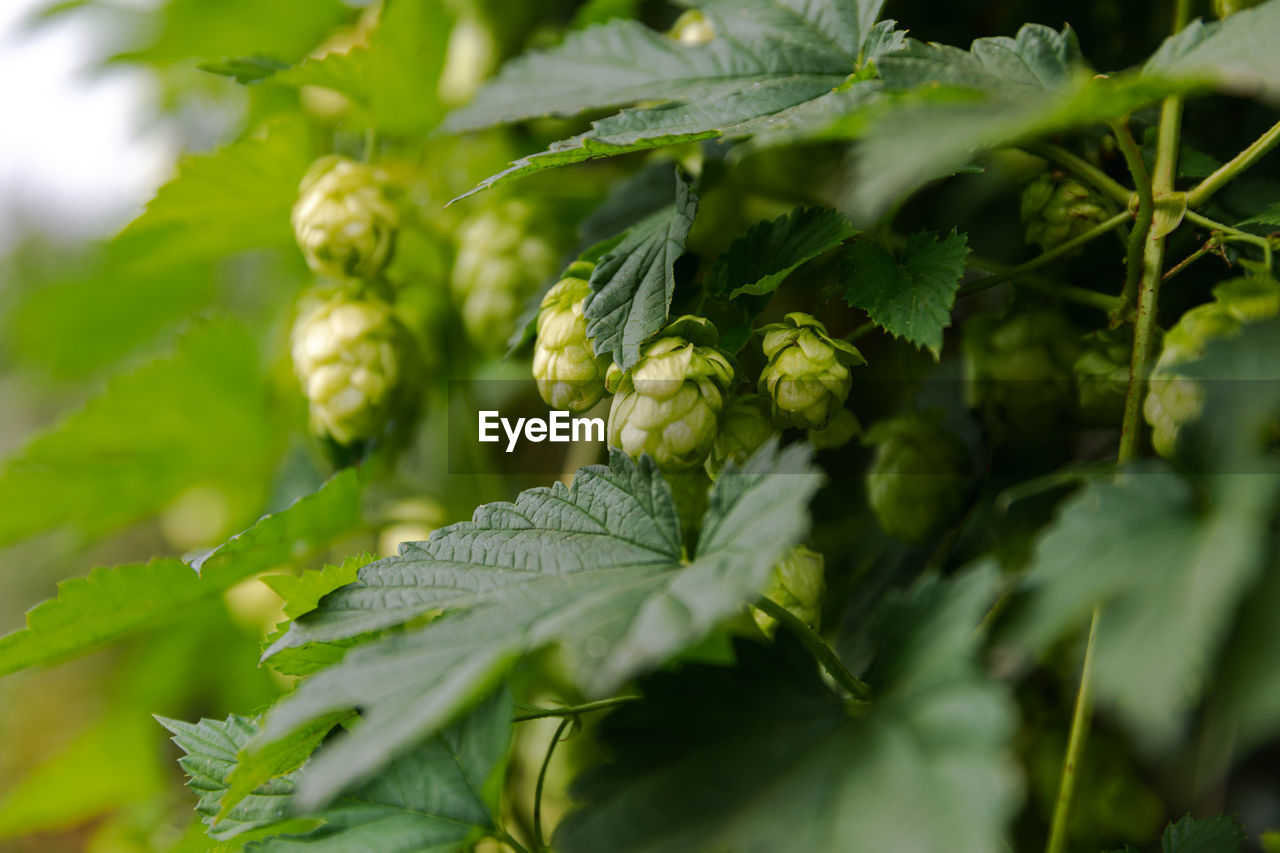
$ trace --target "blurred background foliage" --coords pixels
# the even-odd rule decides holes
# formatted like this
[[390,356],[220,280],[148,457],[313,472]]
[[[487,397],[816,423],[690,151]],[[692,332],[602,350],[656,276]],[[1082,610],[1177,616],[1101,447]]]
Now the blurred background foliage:
[[[389,273],[430,365],[426,415],[396,468],[363,492],[359,522],[334,526],[316,553],[272,567],[277,574],[318,567],[364,549],[375,554],[470,514],[475,505],[545,481],[545,475],[451,475],[446,433],[450,378],[526,379],[527,365],[465,341],[449,287],[460,224],[503,199],[497,192],[443,206],[506,163],[580,129],[582,121],[547,120],[458,138],[432,132],[441,118],[506,58],[592,23],[628,15],[665,30],[681,11],[658,0],[393,0],[383,8],[333,0],[68,0],[34,9],[13,39],[34,38],[71,20],[90,21],[100,49],[86,75],[130,69],[149,81],[145,131],[168,139],[165,184],[150,203],[89,240],[21,207],[5,212],[18,225],[0,262],[0,530],[0,633],[21,627],[24,611],[88,568],[197,554],[318,488],[333,471],[324,450],[311,439],[286,354],[295,298],[311,280],[288,223],[299,180],[313,158],[333,150],[359,158],[371,152],[408,192],[413,216]],[[0,679],[0,850],[112,853],[206,849],[166,733],[149,714],[191,720],[260,708],[288,686],[288,678],[248,664],[280,617],[281,597],[253,578],[141,629],[126,643],[61,666]],[[1229,787],[1200,788],[1194,767],[1172,767],[1131,752],[1103,718],[1085,764],[1074,837],[1142,843],[1157,837],[1168,815],[1192,807],[1250,811],[1255,825],[1280,824],[1272,746],[1260,750]],[[1168,31],[1165,4],[1044,0],[893,0],[886,11],[923,39],[966,45],[976,35],[1010,35],[1025,21],[1072,24],[1095,67],[1120,68],[1142,60]],[[822,175],[843,153],[821,149],[798,169],[785,152],[749,156],[704,204],[691,243],[698,254],[711,257],[750,222],[831,192]],[[984,175],[964,175],[919,194],[899,213],[902,227],[946,229],[965,221],[974,251],[1001,261],[1021,261],[1030,253],[1018,238],[1019,161],[995,158]],[[882,590],[920,556],[888,541],[863,511],[851,531],[849,506],[866,451],[853,445],[828,459],[833,482],[818,506],[818,535],[834,582]],[[644,161],[633,156],[529,178],[508,193],[529,205],[561,259],[610,232],[608,207],[590,219],[613,183]],[[1020,687],[1029,794],[1019,837],[1043,838],[1064,747],[1078,647],[1057,654],[1060,678],[1030,678]],[[1189,105],[1187,148],[1220,160],[1273,121],[1266,109],[1235,100],[1203,99]],[[1051,488],[1019,501],[957,545],[957,561],[994,547],[1010,566],[1025,561],[1031,541],[1065,492]],[[855,406],[866,423],[893,407],[911,380],[933,370],[927,357],[875,337],[865,345],[870,364]],[[1223,272],[1208,261],[1185,274],[1163,304],[1169,319],[1203,300]],[[1256,169],[1218,202],[1246,215],[1280,180],[1274,160]],[[1071,259],[1067,279],[1113,274],[1119,246],[1106,243]],[[1036,452],[1034,466],[1045,471],[1090,454],[1089,446]],[[861,317],[831,300],[825,319],[837,335],[854,327]],[[960,317],[999,306],[1008,293],[997,290],[961,304]],[[41,114],[6,115],[2,132],[37,133]],[[527,783],[537,747],[512,769],[513,784]],[[1170,256],[1190,254],[1196,244],[1184,234]],[[535,728],[528,739],[540,746],[549,732]],[[564,460],[569,471],[594,458]],[[788,310],[784,294],[770,313]]]

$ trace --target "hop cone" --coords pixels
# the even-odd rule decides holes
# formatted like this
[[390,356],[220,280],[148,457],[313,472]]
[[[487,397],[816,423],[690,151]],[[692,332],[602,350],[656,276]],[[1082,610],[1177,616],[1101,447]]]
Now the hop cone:
[[391,195],[387,176],[381,170],[337,156],[331,156],[315,161],[300,185],[300,195],[292,210],[292,222],[298,244],[312,270],[317,273],[337,278],[371,279],[383,269],[391,254],[399,224],[399,213]]
[[386,302],[372,297],[357,298],[346,292],[340,292],[301,315],[293,330],[292,355],[295,370],[307,398],[313,430],[345,446],[376,436],[401,400],[412,350],[412,339]]
[[645,346],[636,365],[625,372],[615,364],[610,366],[606,378],[607,388],[615,394],[608,422],[609,444],[635,457],[647,452],[665,470],[682,470],[702,463],[710,451],[717,434],[728,390],[734,378],[734,369],[724,354],[714,348],[719,339],[713,326],[703,318],[687,316],[672,322],[659,336]]
[[717,475],[729,460],[740,466],[767,441],[777,433],[771,419],[768,401],[756,394],[744,394],[735,397],[729,404],[722,415],[719,429],[705,463],[706,471],[713,476]]
[[479,349],[490,353],[501,351],[514,329],[523,306],[556,271],[558,253],[552,243],[533,229],[535,212],[527,203],[513,200],[480,212],[463,222],[457,232],[457,251],[451,279],[452,291],[460,308],[467,335]]
[[1073,402],[1073,368],[1080,352],[1079,335],[1061,315],[1050,311],[1035,311],[1003,319],[990,316],[976,318],[967,325],[964,338],[966,386],[970,407],[983,409],[992,425],[1026,434],[1042,431],[1054,426]]
[[825,428],[835,413],[843,408],[851,389],[852,381],[849,365],[866,363],[859,352],[850,343],[831,339],[824,325],[808,314],[793,311],[782,323],[764,327],[763,351],[768,361],[760,376],[759,390],[770,398],[774,420],[779,426],[819,430]]
[[868,501],[882,529],[891,536],[912,542],[920,541],[957,516],[963,505],[969,483],[969,458],[963,444],[953,435],[943,428],[936,417],[923,413],[912,413],[874,424],[867,434],[864,442],[877,448],[866,477]]
[[[824,583],[824,559],[822,555],[802,546],[794,548],[773,568],[769,584],[763,596],[774,602],[814,629],[820,625],[821,601]],[[771,636],[776,632],[777,620],[760,610],[753,608],[752,615],[757,624],[766,635]]]
[[1021,199],[1021,218],[1025,228],[1027,242],[1049,250],[1085,233],[1106,219],[1109,211],[1104,200],[1083,184],[1071,179],[1059,179],[1046,171],[1026,186]]
[[1176,451],[1178,435],[1182,425],[1199,417],[1203,403],[1203,390],[1198,383],[1181,375],[1177,366],[1197,360],[1202,356],[1210,341],[1235,335],[1243,324],[1267,320],[1280,314],[1280,283],[1268,278],[1237,278],[1218,285],[1214,290],[1214,301],[1197,306],[1187,311],[1165,335],[1163,348],[1152,373],[1148,393],[1144,403],[1144,416],[1152,431],[1152,445],[1164,457],[1172,457]]
[[570,274],[551,288],[543,298],[537,320],[537,333],[532,370],[540,393],[545,402],[554,409],[578,413],[588,410],[606,394],[604,376],[611,362],[608,355],[596,356],[587,335],[583,304],[590,291],[588,280],[590,269],[585,266],[570,270]]
[[1110,424],[1119,423],[1123,416],[1124,402],[1127,395],[1132,345],[1130,336],[1122,330],[1099,330],[1082,339],[1084,349],[1073,367],[1077,385],[1077,395],[1080,413],[1093,422]]

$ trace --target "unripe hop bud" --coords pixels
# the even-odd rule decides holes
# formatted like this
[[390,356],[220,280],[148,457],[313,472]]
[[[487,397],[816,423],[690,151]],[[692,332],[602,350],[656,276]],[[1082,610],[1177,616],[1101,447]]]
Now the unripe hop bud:
[[532,369],[540,394],[546,403],[554,409],[580,413],[594,406],[606,393],[604,378],[611,361],[608,355],[595,356],[586,330],[587,322],[583,312],[584,301],[590,293],[589,277],[591,267],[584,265],[571,270],[568,276],[552,287],[543,298],[536,323],[537,333]]
[[383,269],[391,254],[399,224],[399,212],[391,195],[389,180],[382,170],[337,156],[328,156],[314,163],[300,185],[300,195],[292,210],[292,222],[298,244],[312,270],[317,273],[337,278],[372,279]]
[[855,415],[847,409],[841,409],[835,413],[827,426],[820,430],[808,430],[808,439],[816,450],[834,450],[843,447],[855,438],[861,430],[861,426]]
[[1061,315],[1051,311],[1035,311],[1003,319],[992,316],[974,318],[966,327],[963,342],[965,356],[966,392],[970,407],[984,409],[991,424],[1027,434],[1042,431],[1054,426],[1073,401],[1073,367],[1079,355],[1080,346],[1078,334]]
[[680,470],[699,465],[707,456],[717,435],[728,392],[734,378],[734,369],[725,355],[715,348],[719,338],[713,326],[705,318],[686,316],[672,322],[657,338],[645,345],[635,366],[625,372],[615,364],[610,366],[606,378],[607,389],[615,394],[608,422],[609,444],[636,458],[647,452],[663,470]]
[[730,460],[740,466],[748,459],[766,442],[777,433],[771,419],[768,401],[756,394],[742,394],[734,398],[725,410],[720,420],[720,427],[705,463],[707,472],[713,476],[717,475]]
[[386,302],[372,297],[356,298],[346,292],[340,292],[299,317],[292,334],[292,356],[295,370],[307,398],[313,431],[344,446],[376,436],[402,399],[413,348],[411,337]]
[[[769,584],[763,595],[797,617],[802,622],[816,630],[820,626],[821,600],[824,584],[824,556],[803,546],[794,548],[773,568]],[[777,623],[775,619],[759,609],[753,608],[752,615],[758,626],[766,635],[772,637],[776,631]]]
[[1144,416],[1152,431],[1152,445],[1159,454],[1171,458],[1176,451],[1178,435],[1182,425],[1199,417],[1203,404],[1203,389],[1198,382],[1187,378],[1178,371],[1178,366],[1198,360],[1212,340],[1229,337],[1237,333],[1242,325],[1270,319],[1280,314],[1280,283],[1268,278],[1236,278],[1214,288],[1214,301],[1197,306],[1186,312],[1165,336],[1163,348],[1152,373],[1148,393],[1144,403]]
[[1081,414],[1092,422],[1110,424],[1119,423],[1123,415],[1124,404],[1128,388],[1132,343],[1130,335],[1120,330],[1104,329],[1085,336],[1082,340],[1084,350],[1073,366],[1077,387],[1077,395]]
[[511,200],[473,215],[460,225],[457,232],[457,252],[451,278],[452,291],[460,308],[467,335],[478,348],[489,353],[501,352],[511,334],[524,305],[556,271],[558,251],[544,236],[534,231],[535,210],[522,201]]
[[780,426],[807,429],[824,429],[835,413],[843,408],[852,386],[849,365],[866,363],[858,350],[847,342],[832,339],[823,324],[807,313],[795,312],[786,315],[784,322],[764,327],[763,352],[768,361],[760,376],[759,388],[771,401],[774,420]]
[[876,452],[866,476],[868,501],[882,529],[891,536],[911,542],[919,542],[957,516],[963,506],[969,484],[969,456],[960,440],[942,427],[937,417],[924,413],[912,413],[876,423],[868,432],[864,440],[866,444],[876,446]]
[[1046,171],[1026,186],[1021,199],[1021,218],[1026,230],[1026,241],[1049,250],[1085,233],[1105,220],[1109,213],[1104,200],[1086,186],[1072,179],[1058,179]]

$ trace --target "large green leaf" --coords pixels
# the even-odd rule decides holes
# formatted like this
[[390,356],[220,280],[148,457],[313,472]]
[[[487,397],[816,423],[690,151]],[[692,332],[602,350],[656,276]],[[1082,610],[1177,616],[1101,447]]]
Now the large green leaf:
[[265,498],[281,442],[260,367],[259,343],[242,328],[228,323],[199,324],[181,340],[174,354],[116,379],[97,397],[0,464],[0,545],[54,529],[68,530],[93,538],[156,513],[193,487],[209,487],[225,501],[229,519],[251,520]]
[[384,766],[405,744],[433,731],[490,690],[521,657],[543,647],[556,646],[567,672],[589,695],[603,696],[637,673],[660,664],[706,637],[717,625],[737,613],[764,588],[771,566],[808,528],[807,502],[821,480],[802,444],[779,450],[771,443],[739,470],[723,473],[711,494],[696,552],[686,557],[672,494],[649,457],[637,463],[615,450],[610,465],[581,468],[570,489],[560,485],[523,492],[514,504],[497,503],[479,507],[473,521],[446,527],[397,556],[365,567],[358,582],[325,598],[319,611],[298,620],[278,648],[359,635],[442,610],[447,614],[423,627],[352,649],[339,664],[310,678],[266,716],[261,743],[270,743],[321,715],[359,706],[363,720],[348,738],[322,749],[300,782],[299,799],[309,807],[326,802],[349,785]]
[[28,611],[26,628],[0,638],[0,676],[37,664],[55,661],[182,616],[184,607],[216,595],[240,581],[266,569],[295,562],[359,527],[361,492],[359,476],[350,469],[330,480],[316,493],[301,499],[288,509],[268,517],[191,566],[175,559],[158,559],[148,563],[96,569],[86,576],[61,582],[57,596]]
[[[343,586],[355,582],[360,568],[372,562],[373,558],[365,553],[345,559],[340,565],[330,565],[318,570],[306,570],[300,575],[267,575],[260,579],[284,600],[283,613],[288,619],[276,627],[266,639],[266,646],[271,645],[284,636],[295,619],[314,610],[324,596]],[[334,643],[311,643],[300,648],[283,649],[272,656],[269,664],[278,672],[288,675],[306,675],[338,661],[352,643],[346,641]]]
[[[377,779],[355,789],[314,816],[324,824],[304,834],[284,834],[251,843],[246,849],[258,853],[278,853],[284,851],[376,849],[381,853],[442,853],[464,849],[495,826],[494,811],[510,739],[512,704],[508,692],[501,690],[456,725],[398,756]],[[196,724],[160,719],[186,754],[180,761],[189,778],[189,786],[199,797],[197,810],[211,826],[210,835],[226,839],[295,816],[290,803],[299,773],[293,770],[264,783],[214,822],[242,750],[258,730],[256,722],[234,715],[225,721],[203,720]],[[286,826],[280,829],[296,833],[300,827]]]
[[356,46],[344,52],[335,52],[276,74],[270,81],[293,86],[313,85],[333,89],[349,97],[358,111],[361,120],[387,133],[398,134],[422,133],[434,127],[444,115],[437,93],[437,84],[443,65],[453,18],[445,3],[416,0],[393,0],[384,4],[366,46]]
[[685,250],[685,244],[696,214],[699,199],[680,170],[675,170],[676,198],[674,204],[647,217],[625,233],[620,242],[599,259],[591,275],[591,293],[584,306],[588,335],[597,354],[609,353],[622,368],[631,367],[638,359],[641,345],[665,325],[676,282],[674,265]]
[[839,86],[873,54],[897,48],[901,39],[892,37],[892,24],[874,25],[883,0],[691,0],[711,21],[717,35],[704,45],[688,46],[631,20],[617,20],[568,35],[558,47],[524,56],[508,64],[469,106],[451,116],[445,125],[457,131],[544,115],[572,115],[588,109],[619,106],[640,101],[659,103],[598,120],[586,134],[556,143],[547,152],[519,160],[510,169],[482,183],[481,188],[539,170],[600,157],[739,132],[737,128],[811,100]]
[[1273,100],[1280,94],[1280,57],[1274,47],[1280,37],[1280,2],[1271,0],[1251,9],[1243,10],[1220,22],[1207,23],[1195,21],[1181,32],[1167,40],[1145,66],[1148,75],[1178,80],[1192,86],[1211,86],[1238,94],[1257,95]]
[[850,712],[817,675],[813,663],[785,633],[774,650],[741,643],[734,669],[691,665],[675,675],[656,675],[642,682],[643,700],[613,713],[600,727],[612,762],[585,774],[575,786],[583,805],[556,831],[555,848],[570,853],[654,851],[656,838],[667,853],[731,850],[742,853],[800,850],[827,853],[861,850],[897,850],[984,853],[1000,849],[1003,832],[1017,805],[1019,785],[1008,742],[1015,729],[1012,703],[1003,687],[981,676],[975,661],[982,635],[975,629],[998,592],[998,575],[989,567],[949,581],[929,580],[905,597],[891,600],[880,614],[876,657],[868,677],[876,694],[870,708]]
[[780,218],[755,224],[742,236],[734,240],[719,259],[709,275],[708,292],[734,297],[745,294],[757,296],[772,293],[798,267],[837,246],[857,233],[845,217],[834,210],[816,206],[809,207],[800,206]]
[[892,334],[931,351],[937,359],[941,351],[944,330],[951,323],[951,312],[965,268],[965,260],[969,252],[966,236],[954,231],[944,239],[932,232],[920,232],[910,235],[898,260],[878,243],[867,241],[856,242],[849,250],[841,274],[841,283],[846,301],[852,306],[866,310],[872,321]]

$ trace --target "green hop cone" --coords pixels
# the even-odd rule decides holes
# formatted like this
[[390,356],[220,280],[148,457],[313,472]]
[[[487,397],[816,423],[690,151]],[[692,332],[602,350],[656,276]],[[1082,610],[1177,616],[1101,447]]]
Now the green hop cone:
[[823,324],[807,313],[795,312],[786,315],[784,322],[764,327],[763,351],[768,361],[760,376],[759,389],[771,400],[773,417],[778,426],[817,430],[825,429],[834,414],[843,408],[852,387],[850,365],[866,363],[857,349],[847,342],[832,339]]
[[606,375],[606,386],[614,395],[608,423],[609,444],[636,458],[647,452],[663,470],[682,470],[701,464],[709,453],[717,435],[728,392],[734,378],[734,369],[726,356],[715,348],[719,338],[714,327],[702,317],[684,316],[670,323],[659,336],[644,346],[638,362],[628,371],[611,364]]
[[963,339],[967,393],[969,407],[982,410],[994,428],[1031,436],[1055,426],[1073,403],[1074,365],[1080,354],[1079,336],[1065,318],[1053,311],[1034,311],[1007,318],[988,316],[975,318],[966,325]]
[[484,210],[466,219],[457,229],[457,250],[451,278],[452,291],[461,313],[465,330],[470,340],[483,352],[498,353],[505,347],[524,305],[555,272],[559,261],[558,250],[546,237],[535,229],[535,209],[524,201],[511,200]]
[[379,169],[336,156],[328,156],[316,161],[301,182],[299,197],[292,210],[292,223],[298,244],[308,264],[316,273],[337,278],[371,279],[377,276],[385,266],[392,252],[400,218],[387,175]]
[[1106,202],[1089,188],[1075,180],[1058,178],[1046,171],[1028,184],[1024,189],[1021,200],[1021,219],[1024,225],[1027,242],[1049,250],[1085,233],[1105,220],[1110,212]]
[[970,482],[969,455],[960,440],[941,426],[938,416],[917,412],[878,422],[865,434],[864,443],[877,449],[865,478],[868,501],[882,529],[891,536],[910,542],[919,542],[956,517],[964,505]]
[[303,312],[293,328],[291,359],[309,405],[312,430],[344,446],[377,436],[402,400],[407,386],[413,343],[408,331],[395,316],[390,305],[379,298],[354,296],[349,291],[341,291]]
[[778,434],[771,420],[769,402],[757,394],[744,394],[734,397],[725,410],[720,421],[720,427],[705,463],[706,471],[713,476],[717,476],[729,460],[740,466],[749,458],[767,441]]
[[856,416],[847,409],[842,409],[835,413],[827,426],[820,430],[808,430],[808,439],[816,450],[834,450],[845,446],[861,433],[861,426]]
[[1171,457],[1176,453],[1178,436],[1182,425],[1198,418],[1203,407],[1203,390],[1198,382],[1188,379],[1177,370],[1179,366],[1199,359],[1211,341],[1232,336],[1245,324],[1267,320],[1280,315],[1280,283],[1270,278],[1245,277],[1229,280],[1214,288],[1214,301],[1197,306],[1187,311],[1165,335],[1163,347],[1152,374],[1144,404],[1144,416],[1152,431],[1152,445],[1161,456]]
[[[819,627],[821,611],[821,601],[824,584],[824,558],[821,554],[802,546],[794,547],[773,569],[770,580],[763,596],[777,604],[814,629]],[[752,608],[752,615],[761,631],[771,638],[775,634],[777,626],[775,619],[757,608]]]
[[1093,423],[1106,424],[1118,424],[1122,418],[1129,377],[1131,348],[1131,336],[1122,330],[1103,329],[1085,336],[1082,342],[1084,349],[1073,367],[1076,381],[1079,410],[1084,417]]
[[532,372],[543,400],[554,409],[580,413],[593,407],[606,393],[604,378],[611,361],[608,355],[595,355],[586,331],[587,323],[583,311],[584,301],[590,293],[589,277],[591,266],[575,264],[567,276],[551,288],[543,298],[536,323],[537,335],[533,359]]

